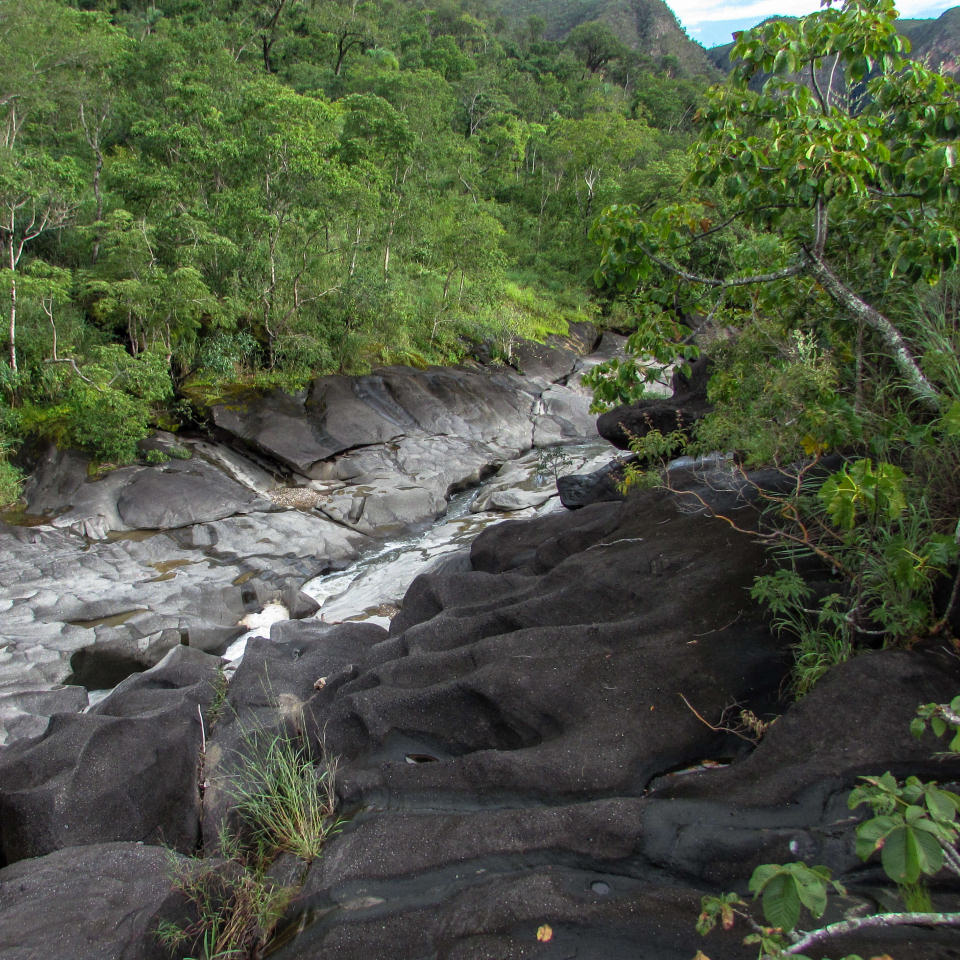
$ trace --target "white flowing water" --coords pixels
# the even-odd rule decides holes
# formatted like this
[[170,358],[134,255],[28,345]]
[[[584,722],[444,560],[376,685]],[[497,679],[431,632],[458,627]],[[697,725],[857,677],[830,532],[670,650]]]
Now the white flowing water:
[[[610,462],[613,456],[609,445],[599,440],[555,449],[553,458],[536,450],[508,463],[481,485],[452,497],[445,515],[419,533],[388,541],[368,552],[342,571],[328,573],[306,582],[301,589],[321,605],[315,617],[323,622],[366,621],[388,626],[412,580],[449,555],[465,547],[486,527],[507,520],[540,515],[562,509],[553,473],[540,472],[546,465],[552,468],[558,457],[566,462],[558,464],[560,474],[589,473]],[[260,614],[250,614],[240,624],[251,628],[231,644],[224,656],[231,662],[228,671],[235,669],[251,636],[269,637],[270,626],[289,616],[282,604],[269,603]],[[510,509],[477,509],[482,504],[507,505]]]
[[289,609],[279,601],[271,601],[265,605],[260,612],[249,614],[239,621],[238,626],[244,626],[248,628],[246,632],[231,643],[224,653],[223,658],[229,662],[225,670],[228,675],[234,672],[245,651],[246,644],[249,639],[256,636],[269,637],[270,628],[273,624],[289,619]]
[[[318,577],[304,584],[301,590],[322,605],[315,617],[327,623],[361,620],[387,626],[399,607],[407,588],[417,576],[435,566],[444,557],[468,546],[484,528],[506,520],[535,516],[561,509],[554,476],[538,474],[538,467],[543,465],[541,452],[533,451],[524,457],[504,465],[499,472],[478,487],[451,498],[446,514],[422,533],[386,543],[362,557],[347,569]],[[561,448],[569,462],[561,468],[561,473],[589,473],[609,462],[612,457],[610,446],[604,443],[593,442]],[[516,509],[477,509],[477,503],[516,503]]]

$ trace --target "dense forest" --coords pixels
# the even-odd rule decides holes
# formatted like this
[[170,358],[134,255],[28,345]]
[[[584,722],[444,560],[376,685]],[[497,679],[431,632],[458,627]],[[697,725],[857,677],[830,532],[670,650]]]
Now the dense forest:
[[598,253],[588,235],[590,222],[608,203],[627,200],[644,205],[675,192],[686,172],[692,119],[708,78],[682,74],[676,56],[653,59],[627,48],[604,23],[583,23],[561,41],[546,40],[542,16],[511,23],[482,2],[370,0],[1,0],[2,68],[0,75],[0,232],[4,295],[4,361],[0,370],[0,473],[5,501],[17,494],[15,455],[33,437],[75,445],[102,462],[129,461],[150,424],[174,426],[192,416],[191,404],[233,385],[296,387],[320,372],[356,372],[384,363],[451,362],[478,348],[508,360],[514,339],[563,330],[568,319],[594,316],[601,306],[590,284]]
[[[799,690],[860,645],[941,633],[960,594],[960,365],[960,220],[960,95],[950,76],[909,58],[891,0],[850,0],[799,20],[770,21],[738,37],[730,79],[717,87],[673,53],[629,46],[609,19],[580,21],[561,37],[531,3],[508,18],[495,0],[420,2],[337,0],[0,0],[0,212],[6,348],[0,368],[0,502],[18,496],[21,463],[38,440],[73,445],[106,466],[132,460],[149,428],[190,425],[209,402],[239,389],[297,388],[321,372],[360,372],[379,364],[456,362],[474,355],[510,363],[515,340],[563,330],[572,318],[598,318],[633,330],[626,356],[590,374],[598,407],[636,400],[663,365],[709,353],[711,415],[640,439],[636,453],[656,466],[675,452],[732,451],[740,468],[773,464],[792,486],[789,495],[771,497],[762,535],[785,564],[754,591],[798,642]],[[816,560],[833,573],[812,588],[804,564]]]

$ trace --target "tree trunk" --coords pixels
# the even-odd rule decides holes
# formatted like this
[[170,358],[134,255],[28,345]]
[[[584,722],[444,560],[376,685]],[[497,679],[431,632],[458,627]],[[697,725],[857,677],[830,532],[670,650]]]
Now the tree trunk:
[[[101,174],[104,163],[103,154],[98,145],[95,149],[95,168],[93,178],[93,188],[96,204],[96,220],[98,224],[103,220],[103,201],[101,187]],[[98,226],[94,239],[91,256],[93,266],[96,266],[99,257],[100,247],[100,235]]]
[[360,245],[361,235],[361,221],[359,219],[356,227],[356,237],[354,242],[348,276],[352,278],[355,273],[358,251]]
[[15,273],[11,272],[11,289],[9,323],[9,364],[12,371],[16,373],[18,369],[16,351],[16,339],[17,300],[16,277]]
[[10,269],[10,299],[9,322],[9,367],[15,374],[18,369],[17,365],[16,344],[17,294],[15,269],[17,263],[12,231],[6,243],[6,259]]
[[922,371],[910,348],[899,331],[889,319],[850,290],[818,254],[815,249],[803,248],[810,272],[833,300],[851,312],[853,317],[877,333],[889,352],[898,370],[915,396],[925,407],[935,412],[940,411],[941,397]]

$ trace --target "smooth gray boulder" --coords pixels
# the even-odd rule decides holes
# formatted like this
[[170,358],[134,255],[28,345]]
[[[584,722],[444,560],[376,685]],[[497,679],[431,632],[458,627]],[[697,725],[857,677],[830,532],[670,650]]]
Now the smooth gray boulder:
[[60,448],[51,443],[37,456],[30,475],[24,484],[23,497],[28,513],[34,515],[45,515],[59,513],[72,505],[75,494],[88,479],[89,460],[77,451]]
[[124,487],[117,500],[117,510],[124,524],[130,529],[168,529],[217,520],[240,513],[269,507],[269,501],[259,498],[253,491],[231,479],[218,469],[200,459],[185,461],[176,460],[155,468],[139,470]]
[[12,683],[0,687],[0,743],[5,739],[18,739],[40,735],[46,727],[49,717],[56,712],[80,712],[88,703],[87,691],[83,686],[58,684],[51,687],[42,686],[39,690],[29,683]]

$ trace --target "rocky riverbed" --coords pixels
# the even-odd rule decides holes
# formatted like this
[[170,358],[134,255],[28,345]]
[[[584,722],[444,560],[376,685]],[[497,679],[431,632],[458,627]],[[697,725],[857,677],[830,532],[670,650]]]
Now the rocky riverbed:
[[[271,602],[280,601],[294,619],[313,614],[318,604],[299,590],[304,583],[348,566],[386,541],[425,527],[446,512],[448,498],[532,449],[595,437],[588,396],[578,383],[582,370],[620,348],[615,336],[600,344],[586,324],[565,341],[547,347],[525,346],[518,355],[525,374],[509,369],[386,369],[365,377],[322,377],[300,394],[238,395],[212,407],[213,438],[155,437],[148,446],[169,459],[157,465],[124,467],[91,482],[84,458],[52,448],[40,462],[26,491],[29,525],[0,525],[0,610],[4,619],[0,645],[0,742],[40,733],[52,713],[83,708],[88,690],[109,688],[133,671],[151,667],[177,644],[219,654],[244,630],[239,621]],[[528,505],[515,498],[497,509],[521,509]]]
[[[512,374],[387,371],[352,392],[324,380],[302,397],[268,397],[217,413],[219,427],[243,443],[243,459],[232,447],[230,474],[196,449],[191,459],[70,488],[62,462],[33,493],[71,501],[54,524],[3,531],[25,562],[6,613],[22,632],[6,663],[35,662],[36,707],[20,699],[0,761],[0,954],[6,960],[170,957],[156,937],[157,925],[190,913],[170,880],[178,857],[200,854],[216,869],[220,826],[234,815],[227,780],[248,748],[244,730],[295,735],[339,758],[337,795],[347,823],[312,863],[283,855],[270,870],[294,888],[269,956],[287,960],[317,957],[476,960],[498,958],[689,960],[696,951],[734,960],[756,956],[736,930],[699,939],[693,927],[702,893],[744,887],[757,863],[800,859],[829,865],[850,887],[836,914],[891,905],[896,894],[854,856],[846,795],[860,774],[892,771],[951,781],[959,765],[929,760],[936,741],[912,739],[907,729],[917,703],[950,699],[960,686],[960,661],[948,643],[910,651],[879,650],[843,665],[796,705],[782,698],[789,655],[749,601],[748,586],[766,562],[761,547],[678,495],[655,491],[489,527],[415,579],[392,618],[326,623],[301,587],[324,570],[344,565],[370,542],[432,519],[448,494],[533,445],[581,435],[589,418],[569,384],[561,405],[554,375],[514,380]],[[75,685],[53,688],[81,665],[91,630],[97,643],[144,651],[138,672],[86,713],[75,712],[87,694]],[[862,934],[830,949],[907,960],[958,960],[957,932],[903,929]],[[238,618],[279,597],[297,615],[251,641],[227,689],[217,651],[239,631]],[[676,473],[674,482],[750,525],[752,506],[713,468]],[[277,509],[263,465],[283,463],[287,487],[318,496],[307,512]],[[201,519],[183,500],[194,461],[207,465],[192,479],[222,485]],[[762,720],[767,732],[753,742],[729,732],[744,711]],[[958,899],[950,885],[934,885],[935,904],[950,908]],[[348,428],[365,430],[364,446],[341,449]],[[428,433],[426,409],[436,404],[436,423],[455,433]],[[224,575],[191,580],[194,566]],[[233,513],[214,516],[228,491]]]

